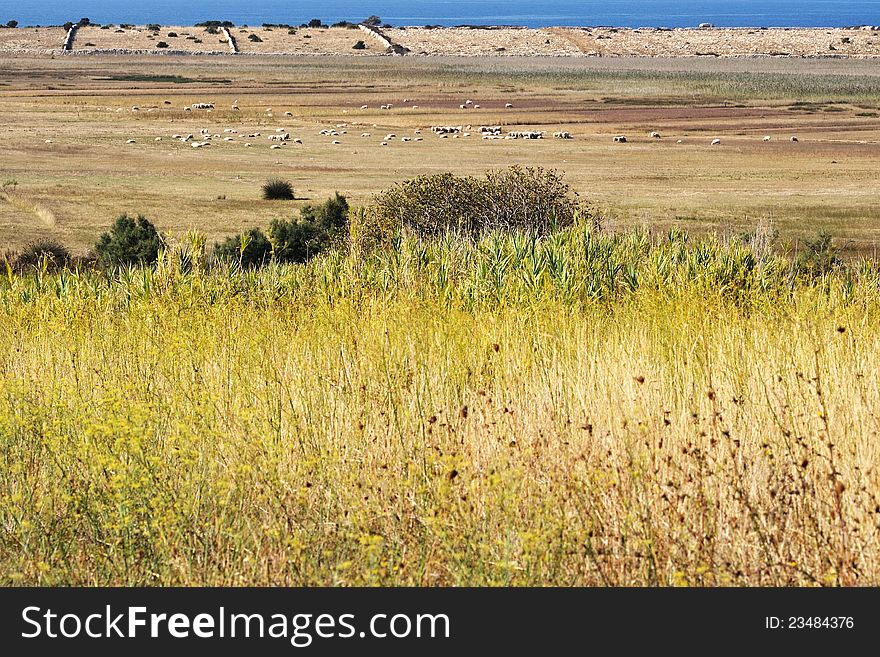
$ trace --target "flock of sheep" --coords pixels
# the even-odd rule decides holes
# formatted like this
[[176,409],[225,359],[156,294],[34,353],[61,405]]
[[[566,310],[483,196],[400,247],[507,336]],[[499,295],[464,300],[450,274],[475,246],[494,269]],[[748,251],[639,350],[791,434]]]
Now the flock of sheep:
[[[480,126],[475,129],[470,125],[435,125],[430,128],[431,133],[440,138],[468,138],[476,131],[483,140],[540,140],[545,138],[545,131],[522,130],[511,130],[504,133],[500,125],[492,125]],[[197,138],[192,134],[183,135],[177,134],[171,135],[171,139],[187,143],[194,149],[206,147],[217,141],[234,142],[241,140],[253,140],[262,136],[259,131],[239,136],[237,129],[229,128],[223,129],[223,134],[213,133],[204,127]],[[289,143],[302,145],[303,141],[299,138],[292,138],[290,132],[285,128],[276,128],[274,134],[267,135],[270,149],[277,150]],[[330,144],[339,145],[343,142],[336,138],[347,134],[346,128],[349,124],[341,123],[334,128],[326,128],[319,131],[317,135],[325,137],[334,137]],[[183,108],[185,111],[202,110],[210,114],[215,108],[215,103],[199,102]],[[414,129],[414,137],[406,136],[399,138],[400,142],[423,141],[421,129]],[[568,131],[556,131],[551,134],[554,139],[570,140],[575,137]],[[472,110],[479,109],[480,105],[471,100],[467,100],[458,107],[462,109]],[[397,134],[389,133],[378,142],[383,146],[388,146],[389,142],[397,138]],[[615,143],[627,143],[628,139],[624,134],[612,136]],[[647,134],[653,141],[662,139],[660,132],[652,131]],[[721,144],[721,139],[715,138],[710,141],[710,146],[717,146]],[[393,106],[390,102],[379,106],[383,110],[390,110]],[[231,107],[233,111],[241,111],[236,100]],[[266,108],[266,114],[270,119],[273,115],[273,108]],[[253,147],[254,141],[244,141],[244,147]],[[364,132],[359,135],[363,138],[370,138],[372,133]],[[293,117],[292,112],[285,110],[284,117]],[[772,140],[771,136],[763,136],[763,142],[768,142]],[[127,144],[136,144],[136,139],[126,139]],[[514,104],[507,102],[504,109],[511,109]],[[133,106],[131,112],[140,112],[140,107]],[[368,105],[361,105],[360,110],[370,109]],[[800,141],[793,135],[789,141],[794,142]],[[162,137],[155,137],[154,142],[162,141]],[[411,99],[405,98],[403,104],[410,103]],[[418,109],[419,105],[412,105],[412,109]],[[675,143],[683,143],[683,139],[678,139]],[[53,143],[48,138],[45,143]]]
[[[628,141],[626,135],[616,135],[612,138],[614,143],[627,143]],[[661,139],[660,133],[655,131],[649,132],[649,137],[657,140]],[[716,146],[721,144],[721,138],[715,138],[710,141],[710,146]],[[768,142],[772,141],[772,137],[766,134],[761,141]],[[796,143],[800,141],[797,136],[792,136],[789,141]],[[683,139],[678,139],[676,143],[683,144]]]

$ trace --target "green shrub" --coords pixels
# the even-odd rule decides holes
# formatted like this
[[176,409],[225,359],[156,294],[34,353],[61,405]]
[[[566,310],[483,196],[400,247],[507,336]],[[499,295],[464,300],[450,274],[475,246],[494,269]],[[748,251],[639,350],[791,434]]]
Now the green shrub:
[[163,41],[159,41],[156,45],[157,48],[168,48],[169,46],[169,44],[167,42]]
[[40,240],[30,244],[14,258],[13,267],[19,270],[34,266],[41,267],[45,263],[48,269],[54,270],[68,265],[71,260],[71,254],[65,246],[52,240]]
[[339,241],[342,236],[346,234],[349,210],[346,198],[338,193],[319,206],[306,205],[300,211],[299,220],[286,220],[276,219],[270,225],[268,233],[275,259],[280,262],[299,263],[305,262]]
[[249,34],[248,39],[249,40],[253,42],[262,42],[263,40],[256,34],[251,33],[253,34]]
[[796,261],[796,268],[798,272],[809,277],[821,276],[830,272],[840,265],[841,261],[838,255],[839,247],[835,245],[832,237],[827,231],[823,230],[818,232],[814,238],[805,240],[804,244],[805,248],[804,252],[800,253]]
[[300,209],[300,216],[302,221],[314,224],[318,228],[329,236],[333,235],[346,228],[349,212],[349,205],[345,197],[336,192],[334,196],[330,198],[322,204],[317,206],[307,205]]
[[135,220],[124,213],[116,219],[108,232],[102,234],[96,244],[95,249],[99,263],[104,266],[141,263],[150,264],[157,260],[162,241],[154,225],[141,214]]
[[228,238],[215,246],[215,258],[237,263],[246,268],[261,266],[269,262],[272,254],[272,245],[263,232],[258,228],[253,228],[245,233]]
[[490,230],[524,231],[545,234],[572,224],[578,215],[586,209],[557,171],[540,168],[512,166],[507,169],[490,171],[481,179],[469,176],[461,177],[448,173],[421,176],[399,183],[377,195],[369,214],[372,224],[384,226],[384,230],[405,227],[421,236],[430,236],[449,231],[473,235]]
[[362,50],[366,49],[366,45],[364,41],[363,40],[359,40],[351,47],[354,49],[358,50]]
[[290,182],[278,179],[271,179],[262,185],[263,198],[267,200],[294,200],[294,190]]
[[167,36],[170,38],[174,38],[179,36],[178,35],[177,33],[172,31],[173,32],[169,32]]
[[275,260],[279,262],[292,263],[302,263],[321,252],[326,246],[326,239],[324,233],[312,223],[293,219],[291,220],[275,219],[270,223],[268,234]]

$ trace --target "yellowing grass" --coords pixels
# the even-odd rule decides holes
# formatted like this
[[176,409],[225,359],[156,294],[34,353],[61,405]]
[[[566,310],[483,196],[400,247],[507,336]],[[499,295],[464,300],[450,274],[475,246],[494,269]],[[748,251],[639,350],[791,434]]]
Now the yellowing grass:
[[[649,285],[612,297],[568,300],[537,292],[530,297],[472,300],[417,267],[418,245],[403,244],[384,261],[330,258],[305,266],[249,272],[160,269],[6,279],[0,286],[0,575],[4,584],[109,584],[706,585],[879,584],[878,433],[880,422],[878,295],[869,280],[858,278],[844,295],[843,275],[816,283],[796,283],[783,295],[750,290],[748,300],[684,282]],[[462,270],[475,279],[490,264],[485,253]]]

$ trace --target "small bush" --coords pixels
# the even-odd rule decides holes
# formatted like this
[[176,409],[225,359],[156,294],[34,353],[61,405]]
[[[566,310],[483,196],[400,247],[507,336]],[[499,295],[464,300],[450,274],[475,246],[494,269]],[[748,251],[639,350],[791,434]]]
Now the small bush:
[[319,206],[306,205],[300,211],[301,220],[311,223],[332,238],[336,233],[345,229],[349,214],[349,205],[345,197],[337,193]]
[[833,239],[827,231],[822,230],[817,233],[815,237],[804,241],[805,251],[800,254],[796,261],[796,269],[801,273],[809,277],[817,277],[829,273],[840,265],[841,261],[838,255],[839,249],[834,243]]
[[275,259],[279,262],[292,263],[301,263],[305,262],[322,251],[326,245],[325,236],[319,228],[310,222],[291,220],[275,219],[269,224],[268,235]]
[[178,34],[175,32],[169,32],[167,36],[170,38],[173,38],[178,37]]
[[263,40],[256,34],[251,33],[248,37],[247,37],[249,41],[256,42],[262,42]]
[[194,43],[203,43],[202,39],[196,38],[193,39]]
[[290,182],[277,179],[272,179],[264,183],[262,187],[263,198],[267,200],[294,200],[294,190]]
[[102,234],[96,244],[95,249],[99,263],[104,266],[141,263],[150,264],[157,260],[162,241],[154,225],[141,214],[135,219],[123,214],[116,219],[108,232]]
[[149,31],[157,32],[162,28],[159,24],[150,24],[146,26]]
[[362,50],[366,49],[366,45],[364,41],[362,40],[358,40],[353,46],[352,48],[358,50]]
[[295,35],[297,31],[296,28],[292,28],[288,29],[288,35]]
[[272,246],[264,233],[258,228],[254,228],[244,233],[228,238],[215,246],[215,258],[238,263],[242,266],[248,268],[262,266],[270,261],[272,253]]
[[19,270],[31,267],[42,267],[45,262],[47,269],[53,270],[61,268],[69,264],[71,260],[71,254],[65,246],[57,242],[49,240],[40,240],[30,244],[13,260],[13,266]]
[[156,45],[157,48],[168,48],[169,46],[169,44],[167,42],[163,41],[159,41]]
[[210,34],[219,34],[219,30],[216,26],[210,25],[205,28],[206,32]]

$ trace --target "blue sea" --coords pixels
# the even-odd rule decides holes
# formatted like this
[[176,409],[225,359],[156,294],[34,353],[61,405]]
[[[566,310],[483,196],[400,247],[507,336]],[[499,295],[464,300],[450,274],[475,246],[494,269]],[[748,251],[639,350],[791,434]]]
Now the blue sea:
[[691,27],[707,21],[717,26],[767,27],[780,26],[828,27],[880,24],[880,0],[503,0],[251,0],[143,0],[139,2],[99,0],[0,0],[0,23],[14,18],[21,25],[54,25],[87,17],[98,23],[132,23],[191,24],[210,19],[229,20],[237,24],[287,23],[299,24],[318,17],[328,24],[341,20],[360,21],[370,15],[378,15],[386,22],[396,25],[515,25],[532,27],[549,26]]

